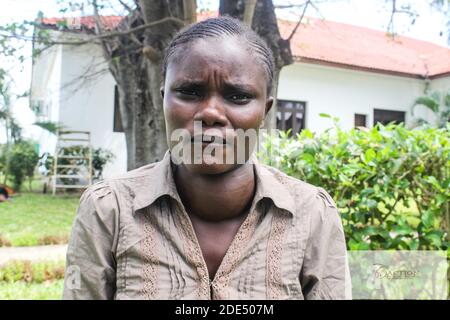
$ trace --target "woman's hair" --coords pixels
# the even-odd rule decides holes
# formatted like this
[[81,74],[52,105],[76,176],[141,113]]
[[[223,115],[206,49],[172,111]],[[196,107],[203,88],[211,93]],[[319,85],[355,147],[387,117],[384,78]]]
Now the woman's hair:
[[221,17],[207,19],[198,23],[193,24],[184,28],[177,33],[167,47],[164,58],[163,73],[163,79],[165,79],[168,64],[173,55],[179,50],[198,39],[211,38],[217,38],[225,36],[234,36],[243,37],[252,51],[256,59],[260,61],[264,67],[267,77],[267,91],[269,95],[272,88],[274,69],[274,60],[272,52],[263,39],[259,35],[246,25],[239,20],[226,16],[219,16]]

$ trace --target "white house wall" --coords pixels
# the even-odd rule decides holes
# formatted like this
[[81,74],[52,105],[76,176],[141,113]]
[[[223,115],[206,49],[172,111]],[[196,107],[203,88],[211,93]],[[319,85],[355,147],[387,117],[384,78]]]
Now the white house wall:
[[64,46],[63,50],[62,71],[62,85],[60,103],[60,121],[70,130],[90,131],[92,147],[96,148],[100,147],[112,151],[116,157],[115,161],[106,166],[103,175],[107,178],[126,171],[126,147],[124,134],[113,132],[114,92],[115,82],[108,70],[100,48],[93,43],[81,46]]
[[450,89],[450,76],[446,76],[448,77],[444,77],[431,80],[430,87],[429,87],[431,91],[435,91],[448,92]]
[[[32,72],[32,76],[30,100],[30,105],[41,104],[42,109],[42,113],[36,117],[36,121],[46,121],[59,122],[59,108],[61,81],[61,72],[62,46],[56,45],[44,50],[44,53],[34,58]],[[47,152],[53,154],[56,143],[56,137],[52,134],[45,130],[39,130],[39,134],[36,138],[40,144],[40,154]]]
[[302,63],[296,63],[283,68],[281,72],[277,98],[285,100],[306,101],[306,111],[305,126],[316,132],[320,132],[332,126],[332,120],[318,116],[321,112],[338,117],[343,128],[352,128],[354,124],[354,113],[366,114],[368,127],[373,126],[373,109],[383,109],[401,111],[406,111],[406,124],[411,122],[410,108],[415,98],[423,94],[425,84],[423,80],[404,77],[400,77],[360,71]]

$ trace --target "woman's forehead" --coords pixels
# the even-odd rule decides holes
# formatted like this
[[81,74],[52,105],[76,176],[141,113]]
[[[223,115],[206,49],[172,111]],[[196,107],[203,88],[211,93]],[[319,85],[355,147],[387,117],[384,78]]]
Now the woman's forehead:
[[248,44],[242,42],[240,37],[221,37],[217,38],[211,38],[197,39],[181,50],[178,51],[173,58],[169,61],[167,69],[167,76],[173,80],[183,78],[190,78],[199,80],[212,76],[229,78],[234,81],[248,81],[259,80],[264,86],[267,80],[264,67],[256,60],[254,55]]

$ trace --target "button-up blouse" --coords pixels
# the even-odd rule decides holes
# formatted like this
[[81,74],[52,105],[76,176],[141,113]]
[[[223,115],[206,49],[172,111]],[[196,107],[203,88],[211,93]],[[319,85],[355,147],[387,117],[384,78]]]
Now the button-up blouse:
[[346,247],[342,224],[335,204],[327,192],[320,188],[288,176],[276,169],[262,164],[252,157],[252,163],[256,180],[256,190],[249,212],[230,245],[213,279],[209,279],[207,267],[192,224],[178,193],[174,180],[171,154],[168,150],[162,160],[131,171],[122,176],[97,183],[88,188],[82,195],[69,242],[66,263],[66,278],[63,295],[63,299],[345,299],[351,297]]

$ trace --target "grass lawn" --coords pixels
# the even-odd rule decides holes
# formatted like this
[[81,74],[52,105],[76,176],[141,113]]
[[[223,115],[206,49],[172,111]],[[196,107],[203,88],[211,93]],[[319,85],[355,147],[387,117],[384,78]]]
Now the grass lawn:
[[23,281],[11,282],[12,283],[6,282],[0,283],[0,300],[60,300],[62,295],[64,279],[60,279],[41,283],[28,283]]
[[61,243],[66,243],[68,238],[79,201],[79,195],[61,195],[53,196],[49,194],[35,193],[24,192],[13,197],[11,201],[0,203],[0,243],[5,242],[13,246],[28,246]]

